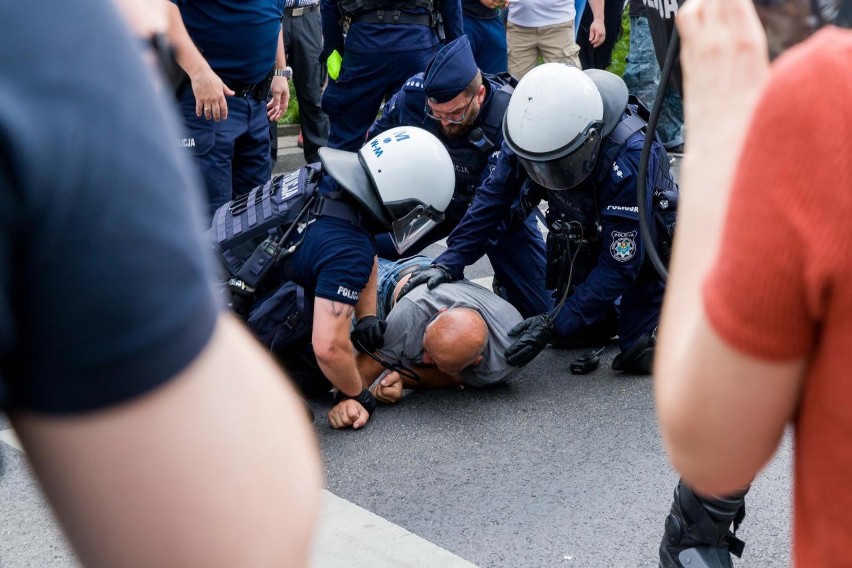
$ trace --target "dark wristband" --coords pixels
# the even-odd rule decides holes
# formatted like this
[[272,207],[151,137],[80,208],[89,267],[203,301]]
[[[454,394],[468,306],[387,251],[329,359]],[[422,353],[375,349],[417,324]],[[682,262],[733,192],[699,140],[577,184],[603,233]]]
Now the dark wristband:
[[360,394],[356,396],[349,396],[339,390],[336,393],[333,401],[333,405],[336,405],[344,400],[351,399],[360,403],[370,415],[372,415],[377,405],[376,400],[367,388],[363,388]]

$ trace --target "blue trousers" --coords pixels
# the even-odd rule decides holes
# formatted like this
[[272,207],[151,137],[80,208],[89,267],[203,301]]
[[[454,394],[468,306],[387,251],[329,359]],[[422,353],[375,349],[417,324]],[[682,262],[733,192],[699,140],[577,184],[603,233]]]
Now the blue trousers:
[[463,20],[463,28],[470,42],[476,63],[482,72],[492,74],[508,71],[508,64],[506,30],[499,16],[489,19],[482,19],[465,16]]
[[[488,257],[500,286],[500,295],[517,309],[525,318],[546,312],[553,307],[552,292],[545,289],[546,262],[546,245],[537,224],[535,215],[531,214],[522,223],[518,222],[508,229],[496,244],[486,253]],[[458,223],[458,219],[447,219],[406,250],[406,254],[413,254],[447,236]],[[400,258],[388,234],[377,235],[378,253],[380,257],[395,260]]]
[[395,94],[411,76],[424,70],[435,53],[435,48],[389,53],[360,54],[347,50],[344,56],[341,69],[337,81],[330,79],[322,97],[322,110],[328,115],[330,124],[328,147],[350,151],[356,151],[364,144],[366,133],[375,120],[383,100]]
[[[623,78],[630,93],[638,97],[650,110],[654,102],[661,75],[658,61],[656,57],[651,37],[647,17],[630,17],[630,43],[628,59]],[[670,85],[666,91],[656,130],[666,148],[671,149],[684,143],[683,126],[684,121],[681,95]]]
[[270,130],[265,101],[248,96],[244,97],[227,96],[228,118],[219,122],[195,115],[195,97],[191,88],[186,87],[178,98],[186,130],[185,148],[193,153],[199,174],[206,185],[210,215],[223,205],[234,198],[247,193],[256,186],[262,185],[270,179],[273,165],[270,152]]

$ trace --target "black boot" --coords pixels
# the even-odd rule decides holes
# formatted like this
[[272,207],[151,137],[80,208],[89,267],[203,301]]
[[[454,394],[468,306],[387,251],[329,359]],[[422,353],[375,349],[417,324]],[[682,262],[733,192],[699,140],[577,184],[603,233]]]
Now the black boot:
[[[745,544],[735,537],[735,533],[745,516],[744,498],[748,488],[735,495],[723,498],[706,499],[697,495],[680,480],[674,492],[674,498],[671,511],[665,521],[665,533],[660,546],[660,568],[732,568],[731,554],[740,557]],[[729,530],[733,523],[733,531]]]
[[618,371],[622,371],[629,374],[644,375],[651,374],[656,341],[656,327],[652,332],[641,335],[631,347],[617,355],[612,362],[612,369]]

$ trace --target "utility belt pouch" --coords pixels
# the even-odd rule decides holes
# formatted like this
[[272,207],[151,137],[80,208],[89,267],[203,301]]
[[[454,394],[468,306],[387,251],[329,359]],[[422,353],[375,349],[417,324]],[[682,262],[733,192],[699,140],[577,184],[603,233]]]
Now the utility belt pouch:
[[276,237],[270,235],[253,252],[240,269],[236,276],[240,280],[252,289],[256,289],[268,271],[274,264],[280,253],[280,247]]

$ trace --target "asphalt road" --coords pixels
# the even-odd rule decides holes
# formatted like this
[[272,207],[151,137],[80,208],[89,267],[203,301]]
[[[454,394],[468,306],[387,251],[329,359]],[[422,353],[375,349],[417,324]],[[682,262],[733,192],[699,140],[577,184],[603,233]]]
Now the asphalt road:
[[[666,461],[654,414],[651,378],[620,375],[609,367],[617,349],[613,344],[605,351],[600,368],[585,376],[570,375],[568,365],[582,350],[547,349],[507,385],[480,390],[472,389],[411,393],[396,405],[381,407],[362,431],[334,431],[324,422],[328,404],[311,402],[317,416],[314,425],[322,450],[328,488],[346,508],[352,503],[375,514],[348,521],[338,509],[327,509],[324,521],[345,525],[349,536],[320,538],[315,566],[375,567],[380,566],[470,566],[502,568],[545,567],[654,567],[663,524],[677,478]],[[0,458],[6,469],[0,479],[0,567],[76,566],[26,467],[25,456],[14,447],[7,424],[0,419]],[[779,567],[789,566],[790,520],[790,440],[788,436],[774,460],[758,478],[747,499],[747,518],[738,535],[747,542],[744,558],[734,566]],[[303,162],[288,137],[276,171],[292,170]],[[487,278],[492,272],[483,260],[466,272],[469,279]],[[376,532],[375,524],[395,523],[397,532]],[[443,248],[436,244],[426,252],[437,254]],[[432,555],[420,552],[423,546],[432,546]],[[373,553],[384,545],[391,553]],[[436,555],[442,549],[452,554]]]

